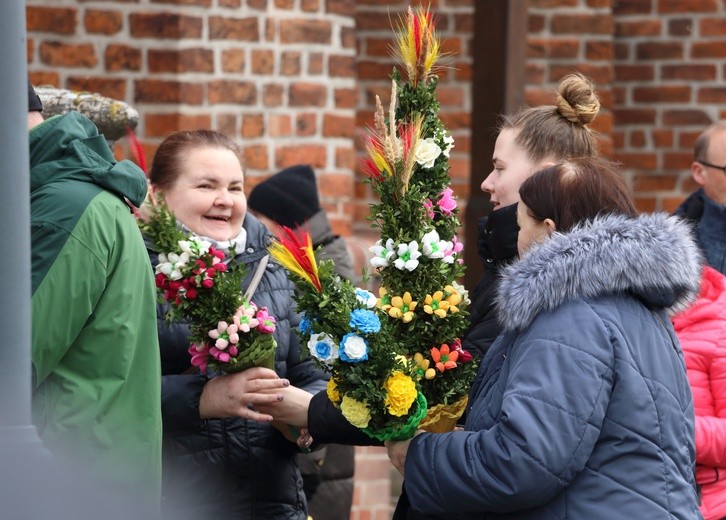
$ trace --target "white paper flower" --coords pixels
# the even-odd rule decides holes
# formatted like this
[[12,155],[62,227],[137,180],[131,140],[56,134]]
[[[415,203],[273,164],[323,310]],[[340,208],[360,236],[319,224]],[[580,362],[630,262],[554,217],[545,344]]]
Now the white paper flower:
[[370,247],[369,250],[373,256],[370,260],[370,265],[376,268],[389,266],[391,261],[396,257],[393,240],[389,238],[386,242],[385,246],[382,245],[382,240],[378,240],[375,245]]
[[369,291],[359,288],[355,288],[356,299],[365,306],[369,309],[376,307],[377,299],[375,295]]
[[444,137],[444,142],[446,146],[443,151],[444,156],[449,159],[451,150],[454,146],[454,140],[453,136],[449,135]]
[[436,143],[433,138],[427,138],[419,141],[417,144],[414,157],[417,163],[425,168],[432,168],[436,159],[437,159],[442,152],[441,148]]
[[412,271],[420,264],[418,259],[421,255],[417,241],[412,241],[407,244],[403,243],[398,245],[397,258],[394,262],[394,266],[400,270],[405,270]]
[[451,281],[451,285],[462,298],[462,303],[466,306],[472,303],[469,298],[469,294],[468,290],[466,290],[464,286],[460,284],[455,281]]
[[309,342],[308,340],[307,346],[312,356],[329,365],[336,359],[339,357],[339,347],[332,337],[324,333],[316,333],[311,335]]
[[352,362],[354,363],[368,359],[368,344],[364,338],[353,333],[349,333],[344,336],[340,346],[340,359],[347,362]]

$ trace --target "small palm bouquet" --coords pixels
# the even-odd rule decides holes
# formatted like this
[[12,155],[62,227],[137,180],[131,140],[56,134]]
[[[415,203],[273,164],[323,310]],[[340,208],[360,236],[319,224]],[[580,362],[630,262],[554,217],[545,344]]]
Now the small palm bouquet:
[[380,100],[376,96],[376,109],[367,147],[369,156],[364,165],[370,183],[381,202],[371,205],[370,219],[382,238],[371,249],[371,266],[378,271],[382,284],[377,305],[384,314],[397,344],[408,360],[428,402],[429,412],[420,426],[431,431],[449,431],[465,408],[469,387],[476,374],[476,364],[469,353],[463,350],[459,338],[468,325],[466,307],[469,303],[467,291],[455,281],[463,275],[461,252],[463,247],[455,235],[459,226],[457,204],[450,185],[448,157],[453,146],[453,137],[448,135],[438,115],[439,103],[436,98],[437,76],[431,73],[440,55],[440,46],[429,9],[419,8],[415,11],[410,9],[399,27],[396,54],[405,67],[408,78],[405,82],[397,70],[393,72],[390,104],[387,115]]
[[209,369],[227,372],[238,372],[254,366],[273,368],[276,343],[272,335],[275,330],[276,322],[265,307],[259,308],[241,293],[241,283],[245,275],[244,266],[232,260],[225,261],[225,252],[214,248],[210,242],[180,229],[173,214],[163,201],[152,198],[143,218],[137,220],[142,233],[158,256],[158,262],[155,268],[155,279],[160,303],[167,302],[170,307],[166,317],[171,322],[186,320],[190,325],[190,347],[191,363],[204,373]]
[[381,440],[410,438],[427,410],[426,401],[417,384],[412,365],[403,357],[398,355],[400,348],[393,334],[390,322],[381,320],[375,295],[362,289],[356,288],[347,280],[341,279],[334,271],[334,264],[330,259],[317,264],[309,235],[301,230],[296,231],[283,227],[281,236],[269,248],[271,255],[288,270],[298,289],[295,298],[299,310],[303,315],[298,331],[310,354],[321,368],[331,374],[327,390],[328,397],[350,423],[371,437]]

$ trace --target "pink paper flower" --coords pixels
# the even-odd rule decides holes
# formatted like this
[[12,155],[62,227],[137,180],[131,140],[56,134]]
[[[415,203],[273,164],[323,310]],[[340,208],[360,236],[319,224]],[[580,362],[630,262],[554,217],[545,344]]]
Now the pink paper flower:
[[440,199],[438,200],[437,204],[442,212],[446,215],[450,215],[457,207],[457,203],[453,196],[453,190],[448,187],[442,191],[440,195]]
[[260,332],[270,334],[274,332],[275,328],[276,321],[273,316],[269,315],[268,311],[266,307],[262,307],[262,308],[258,310],[256,317],[259,322],[258,329]]
[[428,217],[432,219],[434,218],[433,203],[429,198],[426,198],[424,203],[424,207],[427,213]]
[[191,361],[192,365],[198,367],[201,372],[205,373],[207,369],[207,359],[209,355],[209,347],[205,344],[200,345],[195,343],[189,347],[188,351],[192,358]]

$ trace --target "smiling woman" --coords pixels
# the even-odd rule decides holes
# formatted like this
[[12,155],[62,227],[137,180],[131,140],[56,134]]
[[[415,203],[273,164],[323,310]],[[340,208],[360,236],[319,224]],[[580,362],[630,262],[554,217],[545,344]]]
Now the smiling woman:
[[[280,266],[266,260],[269,235],[265,227],[252,215],[247,213],[247,201],[244,192],[244,174],[238,146],[232,140],[214,131],[198,130],[172,134],[161,143],[155,155],[149,176],[154,194],[161,195],[180,225],[226,253],[224,261],[243,264],[247,274],[240,288],[240,294],[250,290],[250,279],[260,277],[254,297],[255,302],[278,319],[273,334],[276,344],[274,370],[258,367],[231,374],[208,371],[203,375],[191,367],[188,351],[190,344],[188,323],[168,323],[164,320],[165,306],[159,306],[157,314],[162,367],[163,473],[164,517],[181,519],[227,517],[243,518],[255,510],[257,518],[305,520],[308,516],[296,461],[297,445],[286,438],[289,434],[287,425],[270,422],[271,417],[260,413],[256,407],[282,398],[281,389],[292,384],[304,394],[325,389],[324,375],[309,360],[301,361],[299,341],[293,331],[300,321],[293,310],[293,286]],[[149,251],[152,263],[156,264],[157,252]]]

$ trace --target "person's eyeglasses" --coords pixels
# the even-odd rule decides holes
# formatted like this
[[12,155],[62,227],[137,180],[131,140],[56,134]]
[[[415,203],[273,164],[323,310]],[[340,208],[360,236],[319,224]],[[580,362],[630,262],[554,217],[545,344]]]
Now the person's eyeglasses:
[[705,161],[699,160],[695,161],[707,167],[709,167],[720,170],[725,174],[726,174],[726,165],[722,166],[716,165]]

